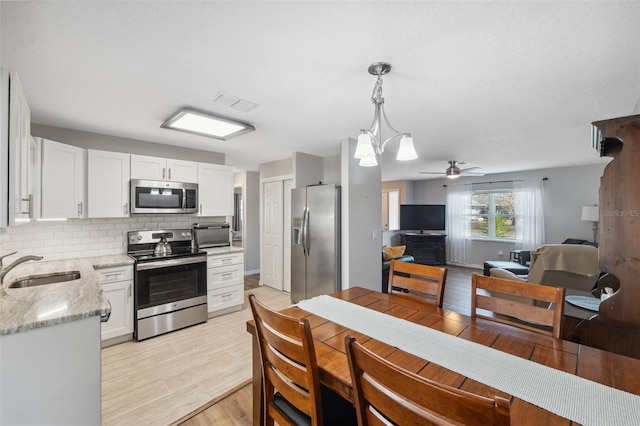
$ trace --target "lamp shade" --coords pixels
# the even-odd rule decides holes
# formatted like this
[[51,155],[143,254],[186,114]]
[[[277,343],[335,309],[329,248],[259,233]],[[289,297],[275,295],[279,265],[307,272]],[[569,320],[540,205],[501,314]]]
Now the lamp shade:
[[418,158],[417,154],[414,147],[413,140],[411,136],[407,134],[402,136],[400,141],[398,153],[396,159],[400,161],[404,161],[411,160]]
[[375,154],[370,156],[362,157],[359,162],[359,166],[366,167],[373,167],[378,165]]
[[358,159],[362,159],[366,157],[374,157],[375,153],[373,149],[371,136],[365,132],[361,132],[358,137],[358,140],[355,155],[354,153],[354,158]]
[[599,222],[599,211],[598,206],[583,206],[582,208],[581,219],[583,221]]

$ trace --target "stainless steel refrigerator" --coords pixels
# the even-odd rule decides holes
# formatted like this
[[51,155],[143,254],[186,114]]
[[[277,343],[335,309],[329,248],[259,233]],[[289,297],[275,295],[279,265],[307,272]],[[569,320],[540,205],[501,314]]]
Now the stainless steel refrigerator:
[[291,248],[291,298],[294,303],[320,295],[332,293],[341,289],[340,222],[340,187],[335,185],[328,185],[324,184],[292,189],[291,200],[292,243]]

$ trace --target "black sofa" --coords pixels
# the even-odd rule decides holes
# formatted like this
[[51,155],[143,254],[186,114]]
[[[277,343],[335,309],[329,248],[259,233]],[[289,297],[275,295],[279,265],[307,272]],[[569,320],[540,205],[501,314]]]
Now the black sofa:
[[[389,273],[390,268],[391,260],[384,260],[384,252],[382,252],[382,293],[388,293],[388,289]],[[414,262],[415,260],[412,255],[403,255],[399,257],[392,260],[407,262]]]

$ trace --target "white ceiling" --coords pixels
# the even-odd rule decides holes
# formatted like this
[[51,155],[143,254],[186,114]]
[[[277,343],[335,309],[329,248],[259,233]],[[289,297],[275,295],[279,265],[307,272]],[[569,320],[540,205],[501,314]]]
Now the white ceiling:
[[[372,61],[391,62],[393,71],[383,79],[387,114],[394,128],[412,133],[420,159],[399,163],[393,159],[399,143],[391,141],[382,165],[384,180],[433,178],[418,171],[445,171],[449,159],[465,161],[487,173],[597,163],[602,161],[590,145],[590,122],[632,114],[640,94],[640,2],[212,2],[1,2],[1,66],[17,71],[32,109],[32,122],[224,153],[236,170],[257,170],[258,164],[290,157],[296,151],[322,156],[339,154],[341,138],[356,137],[360,129],[369,127],[374,114],[370,98],[375,78],[366,72]],[[258,130],[226,142],[160,128],[161,123],[183,105],[251,122]],[[221,91],[260,105],[246,114],[212,102]]]

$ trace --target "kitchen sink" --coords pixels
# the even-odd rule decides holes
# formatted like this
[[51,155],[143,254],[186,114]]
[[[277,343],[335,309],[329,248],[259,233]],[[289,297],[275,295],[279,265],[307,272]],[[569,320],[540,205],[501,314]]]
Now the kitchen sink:
[[79,271],[66,271],[64,272],[60,272],[38,275],[33,275],[13,281],[9,286],[9,288],[24,288],[37,286],[71,281],[79,279],[81,276]]

